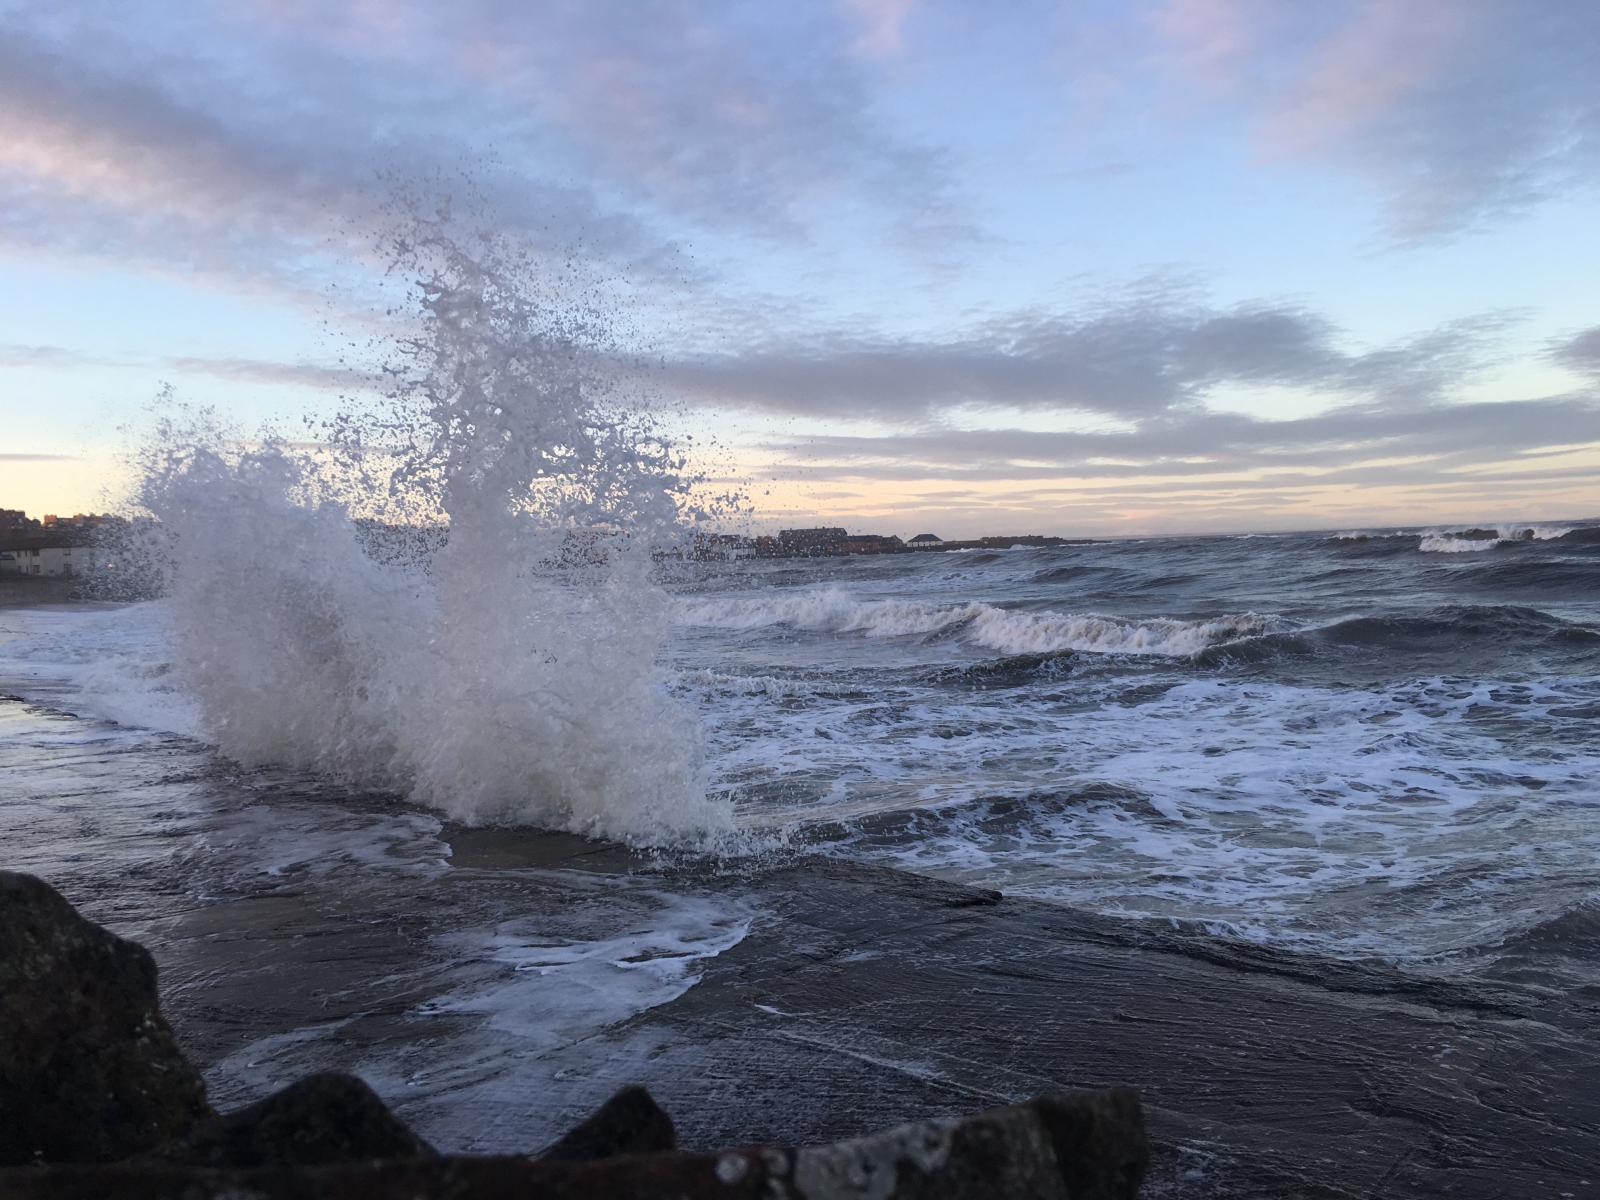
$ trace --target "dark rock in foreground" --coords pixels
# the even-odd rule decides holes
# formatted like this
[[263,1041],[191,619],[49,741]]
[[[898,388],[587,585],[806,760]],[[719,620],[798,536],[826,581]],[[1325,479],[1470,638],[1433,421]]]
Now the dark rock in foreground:
[[546,1149],[540,1157],[545,1161],[589,1161],[631,1154],[672,1151],[677,1145],[676,1131],[670,1117],[644,1088],[635,1085],[622,1088],[598,1110]]
[[0,1164],[110,1161],[140,1153],[186,1133],[210,1114],[200,1073],[184,1058],[157,1007],[156,969],[150,953],[82,918],[52,887],[30,876],[0,871]]
[[700,1153],[676,1152],[674,1124],[645,1089],[628,1086],[548,1149],[545,1157],[440,1157],[355,1076],[333,1073],[314,1074],[257,1103],[221,1118],[210,1112],[199,1075],[182,1055],[156,1007],[155,967],[149,953],[82,918],[53,888],[27,875],[0,872],[0,1196],[60,1200],[315,1200],[357,1197],[415,1200],[535,1196],[548,1200],[644,1200],[671,1195],[679,1200],[977,1200],[994,1196],[1041,1200],[1120,1200],[1135,1196],[1149,1160],[1139,1096],[1129,1088],[1048,1096],[961,1120],[928,1121],[818,1147],[762,1146]]
[[907,1125],[872,1136],[815,1148],[754,1147],[707,1153],[636,1154],[592,1162],[565,1162],[509,1157],[418,1159],[294,1168],[211,1170],[166,1166],[58,1167],[0,1172],[0,1193],[18,1200],[100,1200],[109,1194],[129,1200],[327,1200],[377,1197],[572,1200],[768,1200],[773,1197],[812,1200],[1118,1200],[1135,1196],[1148,1158],[1141,1112],[1135,1093],[1118,1089],[1043,1098],[961,1120]]
[[340,1072],[311,1075],[250,1106],[205,1124],[185,1139],[158,1152],[162,1161],[190,1166],[240,1168],[282,1165],[314,1165],[373,1159],[413,1159],[437,1157],[433,1148],[393,1115],[381,1099],[360,1079]]

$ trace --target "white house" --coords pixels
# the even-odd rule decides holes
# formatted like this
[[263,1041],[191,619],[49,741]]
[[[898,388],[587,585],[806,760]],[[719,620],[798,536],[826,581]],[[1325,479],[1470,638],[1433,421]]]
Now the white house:
[[98,547],[80,544],[69,544],[46,538],[0,539],[0,574],[21,574],[41,576],[69,576],[89,574],[104,560],[104,552]]

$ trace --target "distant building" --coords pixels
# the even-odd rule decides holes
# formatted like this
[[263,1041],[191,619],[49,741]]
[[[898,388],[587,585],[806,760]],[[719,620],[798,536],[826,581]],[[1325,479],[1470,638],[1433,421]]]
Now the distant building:
[[821,528],[781,530],[778,537],[781,554],[787,556],[826,555],[840,553],[839,545],[849,538],[847,530],[837,527],[823,527]]
[[890,553],[903,552],[907,547],[899,537],[874,534],[851,534],[841,527],[818,527],[820,528],[783,530],[778,535],[775,546],[757,539],[755,552],[758,556],[799,557]]
[[29,518],[22,510],[0,510],[0,574],[17,574],[37,576],[75,576],[88,574],[107,562],[107,551],[91,543],[94,532],[104,524],[119,520],[92,514],[78,514],[69,518],[47,515],[42,521]]
[[943,539],[932,533],[922,533],[911,538],[908,544],[913,548],[928,548],[942,544]]
[[0,574],[20,574],[38,576],[73,576],[91,573],[102,562],[103,551],[78,539],[68,539],[57,536],[11,535],[0,532]]
[[703,561],[735,561],[749,557],[758,551],[749,539],[736,534],[717,534],[697,531],[693,536],[689,551],[691,557]]
[[905,543],[897,536],[889,536],[868,534],[849,536],[834,544],[831,553],[851,555],[862,554],[896,553],[905,549]]

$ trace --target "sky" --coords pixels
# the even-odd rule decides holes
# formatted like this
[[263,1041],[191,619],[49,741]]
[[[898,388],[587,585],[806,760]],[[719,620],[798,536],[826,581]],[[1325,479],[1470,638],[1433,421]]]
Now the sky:
[[250,427],[331,412],[352,389],[341,348],[381,330],[380,264],[369,251],[398,191],[467,191],[504,232],[559,269],[575,258],[606,286],[649,367],[645,384],[688,435],[717,440],[716,470],[747,485],[759,525],[826,523],[886,533],[1117,535],[1551,520],[1600,514],[1600,6],[1586,0],[1087,0],[979,5],[931,0],[817,0],[811,3],[215,0],[144,5],[0,1],[0,506],[61,513],[105,507],[123,484],[118,454],[163,384]]

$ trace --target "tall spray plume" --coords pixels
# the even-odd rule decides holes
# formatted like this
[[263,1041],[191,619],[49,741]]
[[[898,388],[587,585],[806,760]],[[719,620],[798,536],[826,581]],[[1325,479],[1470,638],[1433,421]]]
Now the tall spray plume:
[[463,234],[447,213],[409,219],[385,246],[406,300],[388,315],[398,328],[382,355],[383,401],[349,408],[309,442],[231,436],[207,418],[168,418],[141,454],[138,502],[154,519],[164,551],[179,669],[199,703],[204,730],[224,754],[243,763],[303,767],[356,787],[398,792],[465,822],[532,824],[649,845],[705,841],[732,829],[730,808],[707,796],[699,720],[664,690],[656,663],[671,612],[654,578],[654,552],[680,542],[705,509],[685,459],[642,407],[628,402],[603,364],[616,357],[601,306],[551,298],[534,264],[491,234]]

